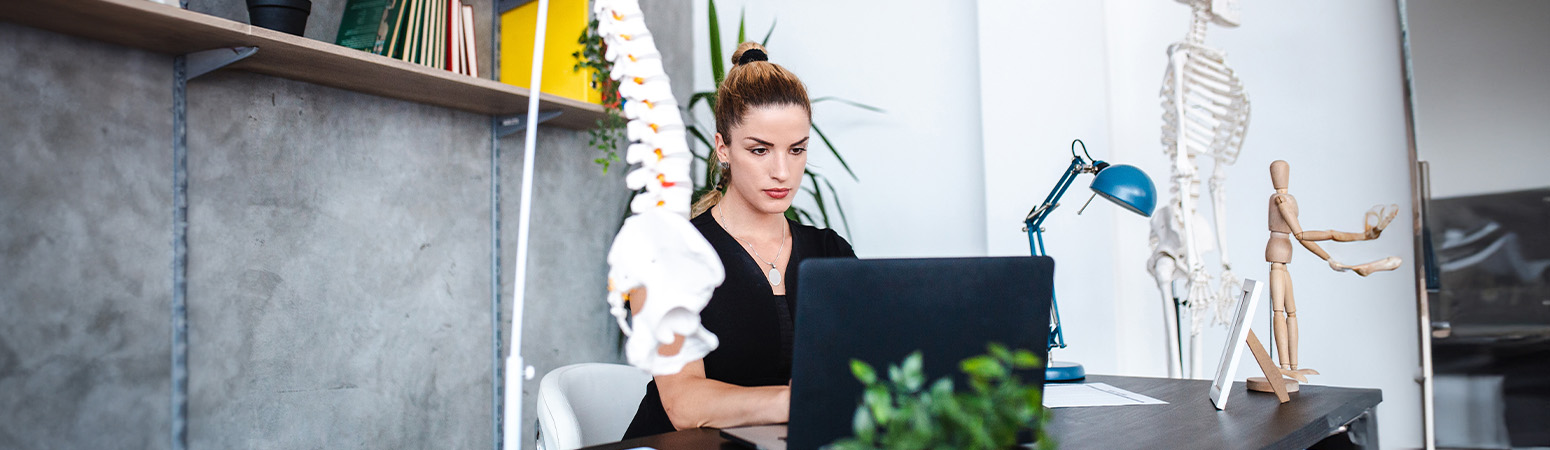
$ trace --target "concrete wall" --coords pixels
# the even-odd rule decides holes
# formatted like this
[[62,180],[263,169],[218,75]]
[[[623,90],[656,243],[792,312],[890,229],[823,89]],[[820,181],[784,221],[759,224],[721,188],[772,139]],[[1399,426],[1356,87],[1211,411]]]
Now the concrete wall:
[[[498,365],[509,337],[509,308],[521,174],[523,135],[494,139],[488,117],[241,72],[217,72],[189,82],[187,90],[188,193],[189,443],[191,448],[492,448],[498,444]],[[4,210],[0,241],[0,389],[17,394],[0,396],[0,448],[171,448],[170,392],[173,205],[172,57],[0,23],[0,63],[15,69],[0,77],[0,210]],[[540,373],[574,362],[617,362],[619,338],[604,305],[604,255],[628,201],[620,168],[603,175],[583,132],[541,126],[537,156],[524,354]],[[688,53],[687,0],[649,5],[670,71],[687,92]],[[306,35],[332,42],[345,0],[318,0]],[[190,9],[246,22],[241,1],[193,1]],[[536,378],[525,387],[524,440],[530,448]],[[480,20],[481,36],[490,36],[491,22]]]
[[170,331],[172,200],[172,58],[0,23],[0,67],[7,68],[0,82],[0,226],[0,352],[0,449],[40,448],[160,449],[169,448],[171,338]]

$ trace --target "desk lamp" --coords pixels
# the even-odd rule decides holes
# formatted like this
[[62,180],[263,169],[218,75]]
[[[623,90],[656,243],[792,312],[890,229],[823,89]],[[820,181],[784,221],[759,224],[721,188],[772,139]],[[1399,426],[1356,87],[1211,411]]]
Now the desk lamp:
[[[1095,196],[1101,196],[1127,210],[1149,218],[1154,210],[1156,193],[1153,182],[1141,169],[1128,165],[1112,165],[1103,161],[1095,160],[1088,154],[1084,144],[1080,139],[1072,141],[1072,163],[1054,187],[1042,204],[1032,209],[1025,219],[1024,231],[1028,234],[1031,252],[1035,256],[1047,256],[1042,237],[1042,223],[1059,204],[1058,202],[1079,174],[1092,173],[1095,177],[1090,186],[1094,193],[1088,200],[1088,205]],[[1073,381],[1085,378],[1085,370],[1079,363],[1071,362],[1050,361],[1046,370],[1046,381]],[[1066,347],[1058,311],[1058,304],[1052,292],[1050,332],[1048,345],[1050,350]],[[1077,145],[1082,145],[1082,155],[1076,154]],[[1078,214],[1086,208],[1086,203]]]

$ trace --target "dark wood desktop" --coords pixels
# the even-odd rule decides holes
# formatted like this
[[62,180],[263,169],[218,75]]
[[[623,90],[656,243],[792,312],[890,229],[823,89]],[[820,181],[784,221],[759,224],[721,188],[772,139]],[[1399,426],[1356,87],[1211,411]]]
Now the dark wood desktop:
[[[1380,390],[1303,385],[1287,404],[1278,404],[1273,394],[1247,391],[1242,382],[1235,383],[1225,411],[1216,411],[1208,397],[1210,381],[1092,375],[1086,381],[1104,383],[1166,401],[1167,405],[1147,405],[1056,409],[1048,430],[1062,449],[1171,448],[1211,449],[1304,449],[1323,441],[1332,448],[1378,448],[1375,408],[1383,398]],[[644,446],[664,450],[745,449],[737,444],[722,438],[715,429],[695,429],[591,447],[583,450],[625,450]]]

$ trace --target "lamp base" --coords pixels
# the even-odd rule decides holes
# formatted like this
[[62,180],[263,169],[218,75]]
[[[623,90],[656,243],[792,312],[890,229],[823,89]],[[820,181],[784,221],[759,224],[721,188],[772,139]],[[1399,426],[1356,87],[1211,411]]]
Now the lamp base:
[[1045,382],[1074,382],[1084,380],[1086,375],[1084,367],[1080,364],[1075,362],[1051,361],[1046,369],[1045,376]]

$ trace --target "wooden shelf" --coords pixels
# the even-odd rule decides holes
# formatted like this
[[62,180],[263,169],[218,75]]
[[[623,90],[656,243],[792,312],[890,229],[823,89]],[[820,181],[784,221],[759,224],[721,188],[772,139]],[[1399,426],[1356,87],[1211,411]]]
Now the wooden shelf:
[[[143,0],[0,0],[0,19],[19,24],[172,55],[223,48],[257,47],[259,52],[226,68],[259,73],[364,93],[495,116],[521,115],[526,112],[530,90],[485,79],[456,74],[357,50]],[[539,108],[543,111],[560,110],[563,114],[545,123],[573,129],[589,129],[606,113],[600,105],[544,94]]]

